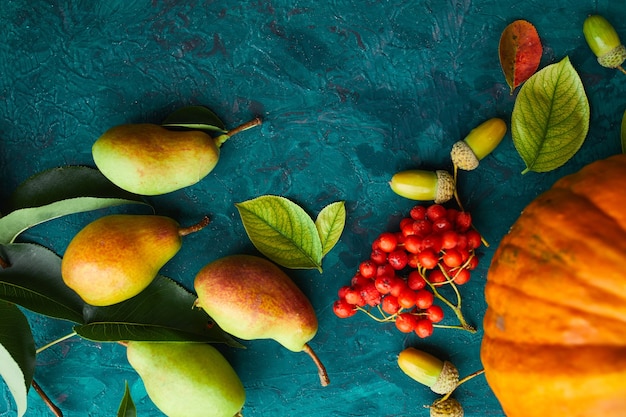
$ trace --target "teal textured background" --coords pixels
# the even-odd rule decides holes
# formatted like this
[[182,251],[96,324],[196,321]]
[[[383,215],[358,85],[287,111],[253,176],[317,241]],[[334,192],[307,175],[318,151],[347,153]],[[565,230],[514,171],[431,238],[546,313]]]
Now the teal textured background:
[[[255,1],[175,1],[141,0],[73,1],[7,0],[0,2],[0,201],[4,201],[21,181],[42,170],[63,165],[93,165],[90,150],[95,139],[111,126],[132,122],[159,122],[172,110],[195,103],[211,107],[230,128],[260,114],[265,123],[226,142],[219,165],[206,179],[187,189],[150,199],[158,211],[189,225],[207,213],[213,220],[203,232],[187,237],[183,248],[162,272],[190,288],[196,272],[207,262],[232,253],[254,253],[233,203],[266,194],[279,194],[298,202],[313,216],[332,201],[346,200],[348,219],[341,241],[324,259],[324,271],[288,271],[311,300],[319,317],[319,332],[311,344],[327,367],[332,383],[323,389],[307,355],[288,351],[271,341],[245,342],[247,350],[222,349],[245,383],[248,399],[243,414],[248,417],[307,416],[425,416],[436,395],[403,374],[396,365],[396,355],[407,346],[417,346],[454,362],[463,376],[481,368],[479,351],[482,329],[475,334],[441,329],[425,341],[399,333],[392,325],[381,325],[360,314],[340,321],[330,309],[338,288],[348,283],[359,262],[369,256],[371,242],[381,230],[397,230],[398,222],[415,203],[394,195],[386,184],[395,172],[409,168],[450,169],[449,148],[488,117],[503,117],[508,124],[515,97],[510,95],[497,59],[500,32],[515,19],[527,19],[536,26],[544,46],[541,67],[569,56],[584,82],[591,106],[591,127],[584,146],[568,164],[550,173],[520,175],[524,167],[507,134],[503,143],[473,172],[460,174],[459,193],[491,247],[481,249],[482,260],[470,283],[462,288],[466,318],[480,328],[485,306],[483,292],[486,271],[495,247],[527,203],[558,179],[592,161],[620,152],[619,128],[624,109],[625,74],[598,66],[582,35],[582,22],[589,13],[600,13],[610,19],[624,40],[626,33],[625,1],[553,1],[437,0],[308,2],[293,0]],[[159,416],[136,373],[128,366],[123,346],[72,338],[38,355],[35,379],[68,416],[114,416],[127,380],[141,416]],[[19,239],[44,244],[62,255],[71,237],[89,221],[112,210],[65,217],[32,229]],[[455,394],[470,417],[504,415],[482,376],[460,387]],[[38,347],[71,331],[70,324],[29,314]],[[5,384],[1,384],[0,417],[15,416],[15,406]],[[39,397],[31,389],[28,416],[51,415]]]

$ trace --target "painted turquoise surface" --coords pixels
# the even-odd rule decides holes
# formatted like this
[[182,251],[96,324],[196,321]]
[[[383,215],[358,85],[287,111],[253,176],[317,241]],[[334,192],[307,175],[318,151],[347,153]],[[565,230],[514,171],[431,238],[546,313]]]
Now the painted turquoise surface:
[[[481,320],[486,307],[483,292],[487,267],[497,244],[528,202],[558,179],[592,161],[620,152],[619,128],[624,109],[626,75],[598,66],[582,35],[582,22],[589,13],[604,13],[626,39],[626,9],[623,1],[529,1],[505,2],[492,0],[334,1],[154,1],[141,0],[75,1],[7,0],[0,2],[0,176],[0,206],[21,181],[42,170],[63,165],[93,165],[90,150],[95,139],[112,125],[133,122],[156,122],[183,105],[199,104],[211,107],[230,127],[260,115],[265,123],[226,142],[217,168],[200,183],[183,190],[150,199],[159,213],[189,224],[207,213],[213,220],[206,230],[188,237],[180,253],[161,271],[190,288],[196,272],[207,262],[232,253],[254,253],[233,203],[269,193],[292,198],[314,216],[328,203],[345,199],[348,217],[340,243],[324,258],[323,271],[288,271],[311,300],[319,317],[319,331],[311,345],[326,364],[332,383],[323,388],[307,355],[288,351],[271,341],[245,342],[247,350],[222,349],[241,377],[247,391],[245,417],[326,416],[425,416],[436,395],[401,373],[395,356],[406,346],[417,346],[456,363],[463,376],[480,369]],[[330,309],[338,288],[348,283],[359,262],[369,256],[371,242],[382,230],[394,230],[414,203],[393,194],[386,183],[396,171],[412,168],[450,169],[449,148],[479,123],[494,116],[509,120],[515,97],[510,94],[498,62],[498,41],[503,28],[515,19],[527,19],[536,26],[544,44],[543,66],[569,56],[583,81],[591,106],[591,128],[581,151],[566,165],[550,173],[521,175],[524,166],[507,134],[503,143],[475,171],[459,177],[459,194],[490,246],[481,250],[482,260],[470,283],[462,288],[465,316],[480,329],[476,334],[445,329],[425,340],[399,333],[392,325],[379,324],[360,314],[340,321]],[[68,417],[115,416],[127,380],[141,416],[159,416],[135,371],[127,364],[123,346],[72,338],[38,354],[35,378]],[[108,210],[65,217],[32,229],[19,240],[44,244],[62,255],[74,232]],[[460,387],[455,394],[470,417],[504,415],[482,376]],[[38,347],[71,331],[70,324],[29,314]],[[52,415],[37,394],[30,390],[28,416]],[[0,415],[15,416],[15,405],[5,384],[1,384]]]

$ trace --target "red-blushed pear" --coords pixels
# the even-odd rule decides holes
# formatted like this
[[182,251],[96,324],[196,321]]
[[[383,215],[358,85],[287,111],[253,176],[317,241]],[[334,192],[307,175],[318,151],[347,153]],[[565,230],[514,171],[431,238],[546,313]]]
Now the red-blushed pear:
[[183,236],[198,231],[207,225],[209,221],[208,216],[191,227],[181,227],[178,222],[166,216],[122,214],[114,214],[102,217],[90,223],[75,235],[69,244],[62,259],[61,272],[65,284],[72,289],[87,303],[97,306],[112,305],[126,300],[136,295],[148,286],[157,275],[159,271],[181,248]]
[[127,359],[142,379],[148,395],[154,404],[168,417],[228,417],[241,416],[240,412],[245,402],[245,391],[241,381],[232,366],[216,348],[208,344],[181,342],[149,342],[131,341],[127,343]]
[[97,167],[105,177],[122,189],[140,195],[160,195],[175,191],[197,183],[212,171],[218,162],[222,144],[236,133],[257,125],[262,122],[257,118],[224,134],[213,137],[201,130],[172,130],[156,124],[126,124],[112,127],[96,140],[92,147],[92,156]]
[[231,255],[209,263],[199,271],[194,282],[194,287],[198,297],[196,305],[204,309],[213,320],[225,331],[236,337],[246,340],[265,339],[273,339],[289,350],[296,352],[303,351],[310,355],[317,367],[322,386],[328,385],[329,379],[323,364],[307,343],[317,334],[318,322],[314,309],[308,299],[285,272],[269,260],[257,256],[247,255]]

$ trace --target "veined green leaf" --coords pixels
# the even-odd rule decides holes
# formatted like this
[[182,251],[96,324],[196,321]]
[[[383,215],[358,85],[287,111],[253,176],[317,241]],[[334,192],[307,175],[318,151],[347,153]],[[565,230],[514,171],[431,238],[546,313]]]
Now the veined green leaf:
[[117,414],[117,417],[137,417],[136,409],[135,405],[132,399],[128,384],[126,381],[125,386],[125,390],[124,395],[120,403]]
[[318,269],[321,273],[322,244],[314,222],[310,216],[297,204],[281,196],[265,195],[243,202],[235,204],[240,214],[245,229],[253,245],[262,253],[276,263],[287,268],[298,269]]
[[133,298],[111,306],[99,307],[86,305],[84,311],[85,321],[84,325],[75,326],[74,330],[83,338],[96,341],[127,341],[131,340],[150,341],[185,341],[196,342],[225,343],[235,347],[242,346],[215,324],[203,309],[193,307],[197,297],[172,280],[162,276],[157,276],[153,282],[143,291]]
[[315,223],[322,245],[322,255],[326,255],[336,244],[339,240],[345,225],[346,217],[345,202],[339,201],[330,204],[323,208],[316,218]]
[[78,323],[83,323],[83,309],[84,303],[80,297],[63,282],[61,274],[61,258],[50,250],[42,246],[28,243],[18,243],[7,245],[0,245],[0,255],[10,266],[6,268],[0,269],[0,299],[14,303],[34,312],[48,316]]
[[66,215],[125,204],[147,204],[138,196],[127,192],[115,186],[96,169],[79,166],[72,166],[50,169],[31,177],[19,186],[11,197],[10,202],[10,212],[0,219],[0,244],[13,243],[18,235],[29,228],[41,223]]
[[620,136],[622,144],[622,153],[626,153],[626,111],[625,111],[623,116],[622,117],[622,124],[620,134]]
[[512,112],[511,128],[514,145],[526,165],[525,173],[529,171],[542,172],[550,171],[563,165],[579,150],[587,135],[589,127],[590,110],[588,100],[581,79],[567,56],[558,63],[549,65],[530,77],[521,87]]
[[0,355],[0,374],[6,383],[16,403],[18,417],[24,416],[27,409],[27,394],[33,379],[36,353],[34,339],[28,322],[26,318],[16,305],[0,300]]

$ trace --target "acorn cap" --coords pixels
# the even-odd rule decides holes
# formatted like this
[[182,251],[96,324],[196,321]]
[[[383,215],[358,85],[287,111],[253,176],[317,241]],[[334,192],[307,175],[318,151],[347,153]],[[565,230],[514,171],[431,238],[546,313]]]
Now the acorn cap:
[[452,363],[448,361],[444,361],[442,370],[434,384],[430,387],[432,391],[438,394],[447,394],[453,391],[456,387],[458,383],[459,379],[459,374],[457,369]]
[[464,413],[463,409],[461,405],[455,398],[450,397],[442,401],[439,400],[434,402],[430,407],[430,417],[463,417]]
[[455,188],[455,182],[453,177],[447,171],[443,170],[436,170],[437,179],[437,183],[436,194],[434,201],[435,203],[440,204],[444,203],[448,201],[454,196]]
[[454,165],[460,169],[468,171],[476,169],[479,165],[479,160],[469,145],[464,141],[457,141],[452,147],[450,156]]
[[618,68],[626,59],[626,47],[623,45],[619,45],[607,53],[603,55],[597,57],[597,61],[601,66],[609,68]]

